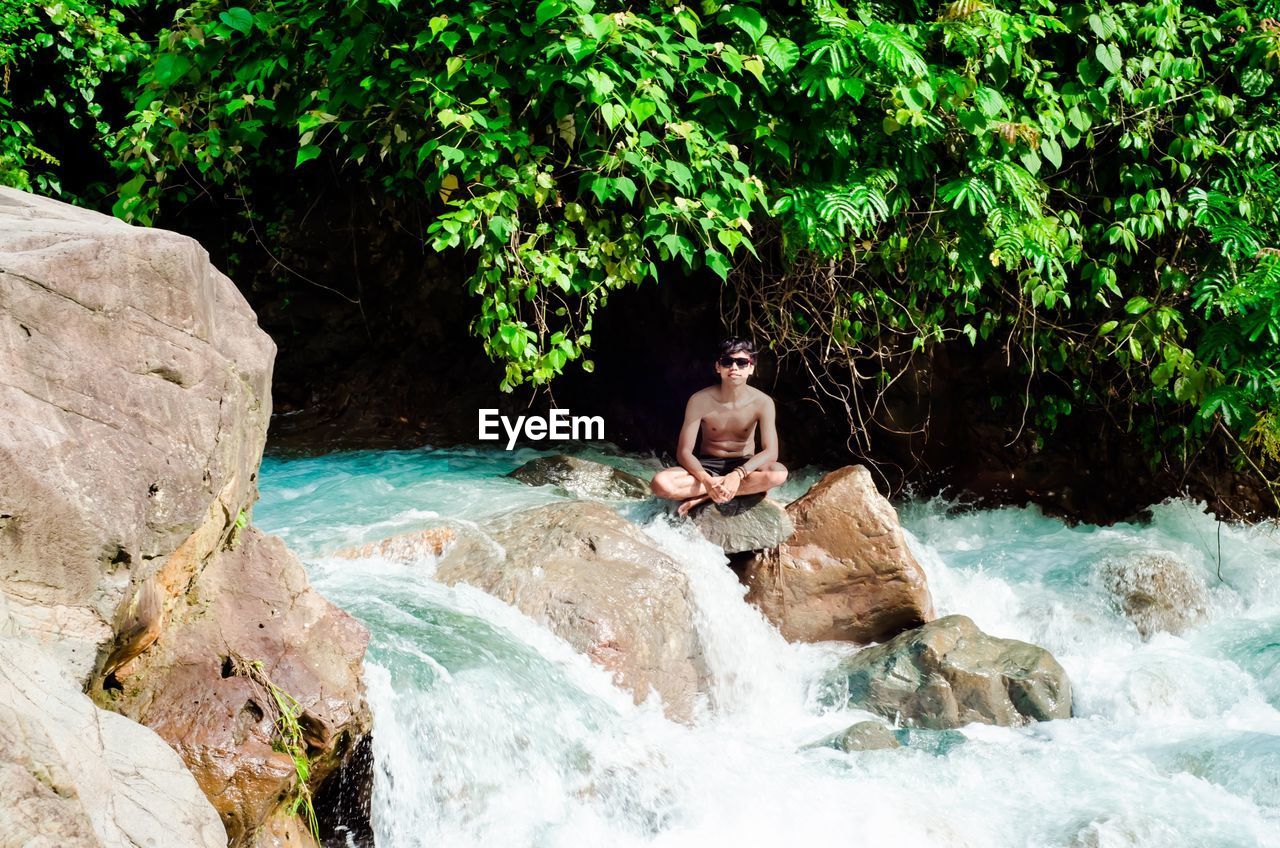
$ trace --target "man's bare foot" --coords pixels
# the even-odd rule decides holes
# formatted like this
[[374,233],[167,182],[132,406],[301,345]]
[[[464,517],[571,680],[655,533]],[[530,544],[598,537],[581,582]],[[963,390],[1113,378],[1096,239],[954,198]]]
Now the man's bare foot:
[[687,516],[691,510],[710,499],[710,495],[702,495],[684,500],[677,509],[678,516]]

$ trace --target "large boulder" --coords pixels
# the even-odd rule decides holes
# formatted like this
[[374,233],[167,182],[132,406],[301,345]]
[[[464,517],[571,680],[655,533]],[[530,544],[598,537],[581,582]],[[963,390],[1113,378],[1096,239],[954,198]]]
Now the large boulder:
[[771,548],[782,543],[794,533],[795,527],[786,510],[776,502],[765,497],[753,498],[739,509],[737,500],[722,504],[707,503],[696,509],[692,516],[695,525],[704,537],[724,550],[727,555]]
[[[287,811],[295,773],[271,747],[270,730],[222,673],[231,650],[255,661],[302,705],[314,783],[370,721],[359,678],[366,633],[312,590],[300,568],[278,541],[263,538],[248,526],[270,411],[270,378],[275,349],[241,295],[195,241],[175,233],[136,227],[84,210],[0,187],[0,378],[0,591],[22,631],[46,646],[76,688],[84,688],[97,703],[144,722],[175,747],[225,821],[234,845],[270,845],[299,824]],[[166,777],[147,781],[136,804],[167,812],[184,782]],[[27,734],[11,758],[36,756],[43,742]],[[279,774],[255,793],[239,786],[274,768]]]
[[895,733],[893,728],[878,720],[869,720],[856,723],[845,729],[832,734],[806,747],[810,749],[824,747],[848,753],[857,751],[895,749],[903,747]]
[[829,473],[787,508],[796,532],[780,546],[762,552],[747,562],[742,577],[748,588],[747,596],[789,641],[847,640],[865,644],[884,640],[933,619],[934,613],[925,575],[908,548],[893,506],[878,493],[870,474],[863,466],[851,466]]
[[272,844],[261,840],[279,827],[280,801],[299,792],[297,771],[289,753],[283,750],[275,721],[278,709],[272,687],[295,699],[301,709],[298,719],[310,765],[310,787],[318,787],[369,730],[370,717],[363,700],[359,668],[368,636],[365,627],[311,590],[301,565],[280,540],[250,528],[237,535],[232,548],[219,552],[199,573],[171,611],[164,639],[114,673],[111,687],[100,696],[102,703],[152,728],[180,753],[219,813],[231,845]]
[[1159,631],[1179,634],[1205,616],[1209,603],[1207,587],[1187,563],[1170,554],[1160,553],[1141,553],[1104,559],[1097,566],[1097,571],[1119,610],[1132,621],[1145,640]]
[[606,464],[566,455],[553,455],[532,460],[511,472],[508,476],[530,485],[554,485],[577,497],[607,500],[649,497],[650,491],[648,483],[636,476]]
[[843,662],[834,675],[841,689],[847,688],[848,704],[874,712],[907,727],[949,729],[973,722],[1010,726],[1071,716],[1071,686],[1064,670],[1047,650],[1028,643],[988,636],[966,616],[950,615],[900,635],[885,644],[862,650]]
[[706,690],[707,670],[694,619],[694,608],[687,579],[674,560],[657,548],[640,529],[603,505],[585,501],[545,505],[495,519],[483,528],[492,541],[460,540],[444,554],[435,576],[444,584],[469,583],[518,608],[614,674],[614,681],[642,701],[653,691],[660,695],[667,714],[675,719],[689,719],[698,696]]
[[[55,657],[33,640],[23,637],[11,623],[0,627],[0,848],[224,848],[227,837],[216,813],[178,755],[151,730],[114,713],[97,708],[61,668]],[[0,625],[8,617],[0,599]]]
[[409,565],[432,561],[439,557],[456,539],[457,531],[449,525],[440,525],[391,537],[353,547],[339,549],[333,556],[346,559],[363,559],[370,558],[383,559],[403,565]]
[[45,638],[80,682],[88,682],[115,635],[117,614],[164,560],[206,525],[215,524],[188,552],[197,559],[213,553],[257,495],[255,481],[270,415],[270,378],[275,349],[235,286],[211,265],[196,241],[169,231],[132,227],[113,218],[0,187],[0,375],[0,574],[15,617],[30,634]]

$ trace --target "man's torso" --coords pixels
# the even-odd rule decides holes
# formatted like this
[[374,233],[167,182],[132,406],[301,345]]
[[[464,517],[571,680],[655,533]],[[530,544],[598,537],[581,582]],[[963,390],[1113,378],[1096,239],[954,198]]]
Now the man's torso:
[[719,400],[719,386],[713,386],[698,392],[693,397],[697,412],[701,415],[700,433],[701,439],[699,454],[723,457],[752,455],[755,451],[754,437],[766,397],[763,392],[748,386],[745,396],[736,403],[727,403]]

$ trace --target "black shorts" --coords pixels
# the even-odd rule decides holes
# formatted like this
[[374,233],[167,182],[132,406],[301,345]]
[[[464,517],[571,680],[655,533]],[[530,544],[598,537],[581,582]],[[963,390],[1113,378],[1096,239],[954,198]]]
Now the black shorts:
[[707,472],[713,476],[722,477],[751,460],[751,456],[737,457],[697,456],[698,461]]

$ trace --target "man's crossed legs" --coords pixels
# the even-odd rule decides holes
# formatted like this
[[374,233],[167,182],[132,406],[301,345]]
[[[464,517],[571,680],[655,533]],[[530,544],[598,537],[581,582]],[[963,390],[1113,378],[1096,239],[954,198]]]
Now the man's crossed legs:
[[726,503],[734,497],[765,492],[780,485],[786,481],[788,474],[787,468],[778,462],[772,462],[747,474],[733,494],[727,497],[723,496],[716,484],[728,476],[740,476],[733,470],[746,463],[751,457],[708,457],[697,457],[706,471],[712,475],[712,491],[708,489],[682,466],[670,467],[659,472],[651,482],[651,489],[656,496],[666,499],[683,501],[677,509],[679,516],[687,515],[691,509],[709,500],[718,503]]

